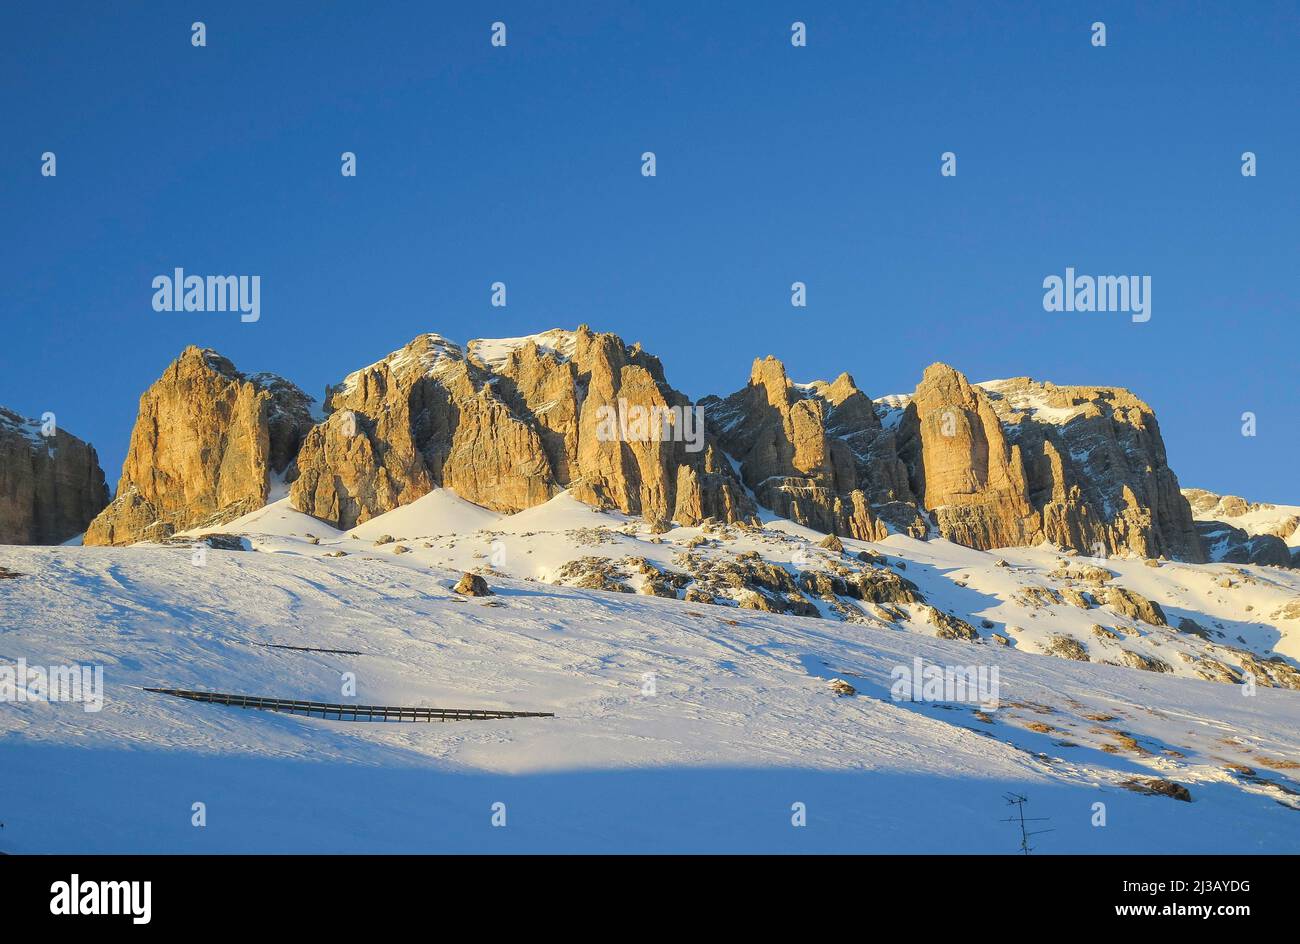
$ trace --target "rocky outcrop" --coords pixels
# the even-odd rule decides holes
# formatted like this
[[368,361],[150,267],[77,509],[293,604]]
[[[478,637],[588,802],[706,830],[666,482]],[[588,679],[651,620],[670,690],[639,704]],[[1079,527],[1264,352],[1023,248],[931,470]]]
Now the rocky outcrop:
[[703,401],[711,427],[723,448],[738,461],[743,479],[759,502],[778,514],[821,531],[864,540],[881,540],[892,528],[923,536],[925,528],[916,513],[904,466],[898,459],[893,432],[882,427],[872,403],[847,373],[832,382],[797,386],[790,381],[783,364],[771,356],[754,361],[748,386],[723,400],[713,396]]
[[1203,543],[1208,559],[1216,562],[1261,564],[1292,567],[1300,566],[1300,548],[1289,547],[1288,541],[1299,537],[1300,517],[1293,506],[1278,506],[1267,503],[1249,502],[1239,496],[1221,495],[1200,489],[1183,489],[1182,493],[1188,500],[1195,518],[1195,527]]
[[1165,457],[1165,447],[1151,409],[1128,391],[1110,387],[1063,387],[1020,378],[976,386],[947,364],[932,364],[911,397],[890,397],[873,404],[847,373],[830,383],[792,384],[778,359],[755,360],[748,386],[727,398],[705,400],[713,427],[758,501],[778,514],[825,532],[874,541],[891,531],[926,535],[923,514],[944,538],[979,549],[1052,543],[1091,554],[1133,553],[1152,558],[1206,559],[1188,509]]
[[1168,464],[1164,443],[1152,408],[1129,391],[1116,387],[1060,386],[1023,377],[979,385],[991,401],[1010,442],[1022,452],[1030,503],[1041,519],[1042,536],[1051,542],[1095,555],[1099,548],[1108,553],[1130,553],[1149,558],[1167,557],[1196,563],[1207,560],[1188,505]]
[[558,492],[536,429],[515,415],[493,387],[486,372],[468,360],[460,348],[437,334],[421,335],[381,361],[352,374],[327,393],[325,407],[330,417],[308,434],[297,460],[298,474],[290,493],[295,507],[345,529],[421,497],[438,484],[454,489],[465,499],[508,514],[547,500]]
[[1023,378],[972,385],[951,366],[932,364],[905,408],[899,427],[899,454],[908,465],[914,491],[944,537],[977,548],[1033,544],[1044,540],[1092,555],[1133,553],[1148,558],[1168,557],[1197,562],[1206,558],[1174,473],[1168,468],[1163,441],[1151,409],[1127,390],[1103,387],[1064,387]]
[[1273,534],[1253,534],[1222,521],[1198,520],[1194,526],[1203,543],[1208,559],[1217,562],[1241,564],[1255,564],[1288,567],[1294,566],[1292,551],[1285,541]]
[[1285,541],[1300,531],[1300,517],[1293,506],[1280,507],[1269,503],[1250,502],[1238,496],[1217,494],[1203,489],[1186,488],[1181,491],[1188,500],[1196,520],[1214,520],[1223,521],[1254,535],[1272,535]]
[[724,399],[704,400],[720,443],[739,463],[743,479],[760,502],[778,514],[830,533],[874,541],[892,530],[924,536],[923,514],[944,538],[979,549],[1047,542],[1093,554],[1125,553],[1199,561],[1206,559],[1150,408],[1126,390],[1100,387],[1061,387],[1021,378],[974,386],[954,368],[938,363],[927,369],[914,393],[871,402],[846,373],[831,383],[793,384],[780,361],[770,357],[754,362],[748,387]]
[[344,529],[414,500],[438,485],[454,489],[462,498],[507,514],[543,503],[566,488],[586,503],[644,516],[652,523],[696,524],[710,517],[729,522],[751,519],[755,511],[732,471],[707,435],[692,443],[679,426],[655,425],[666,415],[681,423],[691,404],[667,384],[659,361],[636,345],[628,346],[613,334],[598,334],[583,326],[574,332],[554,331],[526,338],[470,342],[467,351],[437,335],[423,335],[383,360],[349,376],[326,396],[330,419],[310,432],[297,459],[299,474],[290,493],[294,506]]
[[912,488],[921,506],[929,511],[942,536],[958,543],[982,549],[1040,543],[1043,537],[1042,520],[1030,503],[1029,488],[1020,448],[1009,441],[987,394],[969,384],[964,376],[947,365],[935,364],[928,368],[906,408],[899,427],[899,453],[909,470]]
[[48,435],[42,435],[42,423],[0,407],[0,544],[58,544],[80,534],[108,502],[108,492],[96,452],[89,444],[53,425],[45,428]]
[[311,422],[310,399],[290,382],[271,375],[244,376],[222,355],[190,346],[143,395],[115,499],[93,520],[85,535],[85,544],[122,545],[142,540],[162,540],[179,530],[225,522],[266,504],[272,476],[286,473]]

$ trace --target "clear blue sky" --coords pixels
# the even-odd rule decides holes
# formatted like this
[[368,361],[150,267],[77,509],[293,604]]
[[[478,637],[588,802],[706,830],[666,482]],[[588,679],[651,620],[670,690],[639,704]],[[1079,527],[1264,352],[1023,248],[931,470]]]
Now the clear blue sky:
[[[870,395],[912,390],[927,363],[947,360],[976,380],[1026,374],[1058,382],[1128,385],[1155,406],[1181,482],[1273,501],[1300,502],[1297,365],[1300,306],[1300,5],[1289,3],[987,3],[739,2],[222,3],[6,3],[0,15],[0,217],[6,232],[0,260],[0,403],[31,416],[53,409],[64,427],[94,442],[115,485],[140,394],[187,343],[216,347],[245,371],[275,370],[313,393],[427,330],[462,341],[587,323],[643,343],[666,361],[670,382],[693,397],[743,386],[753,357],[776,352],[800,381],[849,371]],[[263,317],[250,325],[229,314],[154,313],[150,280],[178,265],[195,274],[260,274]],[[1082,273],[1152,275],[1154,317],[1043,312],[1041,280],[1069,265]],[[510,287],[507,309],[489,306],[489,285],[499,278]],[[790,307],[789,284],[808,283],[809,308]],[[789,45],[790,22],[808,23],[808,48]],[[357,152],[359,176],[340,177],[339,154]],[[1242,151],[1258,153],[1259,177],[1240,176]],[[207,22],[208,48],[190,46],[190,23]],[[509,46],[489,45],[490,23],[507,22]],[[958,177],[940,177],[939,155],[957,152]],[[40,176],[41,152],[57,152],[58,177]],[[640,154],[657,152],[658,177],[641,177]],[[1092,21],[1107,22],[1107,48],[1089,44]],[[1258,437],[1239,434],[1244,410],[1258,414]]]

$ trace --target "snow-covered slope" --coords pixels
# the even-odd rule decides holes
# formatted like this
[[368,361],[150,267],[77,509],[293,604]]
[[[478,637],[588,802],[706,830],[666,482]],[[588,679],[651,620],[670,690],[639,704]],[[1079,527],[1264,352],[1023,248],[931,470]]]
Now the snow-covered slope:
[[[244,536],[256,550],[309,557],[369,556],[418,571],[436,567],[552,583],[658,593],[701,602],[704,588],[717,604],[730,607],[781,600],[782,593],[764,593],[763,575],[735,570],[748,559],[784,570],[821,617],[934,635],[945,633],[931,609],[961,619],[979,641],[1009,648],[1144,668],[1188,677],[1228,680],[1251,672],[1267,684],[1300,684],[1300,573],[1282,568],[1247,565],[1197,565],[1129,558],[1091,559],[1063,554],[1050,546],[982,552],[939,540],[921,541],[897,534],[878,544],[842,539],[843,553],[822,548],[823,534],[768,514],[762,528],[708,525],[652,534],[640,519],[595,509],[566,494],[512,516],[497,515],[439,489],[415,502],[341,533],[279,501],[221,529]],[[877,607],[870,600],[820,592],[818,578],[884,569],[915,586],[918,601]],[[1155,622],[1135,607],[1154,602]]]
[[[1293,661],[1296,634],[1268,614],[1298,596],[1293,577],[1281,569],[1065,559],[1070,568],[1105,567],[1113,583],[1161,603],[1171,622],[1192,613],[1209,637],[1146,624],[1099,606],[1086,611],[1026,588],[1064,588],[1059,555],[1046,548],[989,553],[895,536],[877,546],[847,542],[844,554],[814,546],[822,536],[782,521],[760,530],[680,529],[653,536],[637,521],[597,512],[565,496],[516,516],[473,519],[477,509],[444,492],[341,534],[278,504],[238,523],[253,550],[192,553],[188,547],[0,548],[0,567],[22,575],[0,581],[0,664],[105,666],[106,706],[93,714],[74,704],[9,703],[0,714],[0,851],[1015,851],[1019,836],[1004,821],[1003,793],[1023,793],[1055,831],[1038,839],[1038,851],[1300,851],[1300,692],[1198,680],[1177,653],[1232,646]],[[633,590],[652,581],[634,558],[667,571],[689,544],[692,554],[734,562],[749,556],[806,573],[868,551],[914,582],[928,604],[972,622],[980,642],[940,639],[920,604],[897,605],[894,622],[864,606],[852,622],[820,598],[821,619],[548,584],[569,560],[609,558]],[[143,692],[146,685],[337,702],[552,711],[555,719],[437,724],[339,722],[206,705]],[[998,705],[892,699],[891,672],[923,663],[999,669]],[[1171,674],[1096,663],[1121,647],[1166,661]],[[1091,663],[1035,654],[1060,633],[1083,637]],[[486,572],[495,596],[465,599],[450,589],[464,569]],[[1188,787],[1192,802],[1134,792],[1130,785],[1158,778]],[[268,648],[259,643],[360,651],[358,656]],[[1118,639],[1094,637],[1083,622],[1113,626]],[[193,803],[205,803],[207,826],[192,827]],[[505,803],[506,827],[492,826],[494,803]],[[838,698],[829,683],[846,680],[857,692]],[[795,804],[805,804],[808,826],[792,826]],[[343,694],[344,673],[355,673],[356,694]],[[1105,804],[1106,826],[1094,826],[1097,802]]]

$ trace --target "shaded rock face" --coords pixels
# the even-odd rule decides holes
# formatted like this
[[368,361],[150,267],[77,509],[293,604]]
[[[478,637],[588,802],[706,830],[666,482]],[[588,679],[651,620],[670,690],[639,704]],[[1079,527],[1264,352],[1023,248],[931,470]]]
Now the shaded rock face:
[[864,540],[880,540],[889,533],[886,518],[897,529],[923,536],[926,528],[917,516],[905,469],[897,454],[893,431],[883,429],[871,401],[845,373],[830,384],[793,385],[780,361],[770,357],[754,361],[748,386],[723,400],[712,396],[702,402],[721,446],[739,462],[742,478],[759,502],[778,514],[818,530]]
[[1243,564],[1247,563],[1294,567],[1300,566],[1300,549],[1292,549],[1287,542],[1300,528],[1300,517],[1292,513],[1293,509],[1265,503],[1249,502],[1239,496],[1221,495],[1201,489],[1182,489],[1195,517],[1195,526],[1209,560]]
[[245,376],[228,360],[212,351],[190,346],[143,395],[115,499],[95,519],[86,531],[85,544],[122,545],[142,540],[163,540],[178,530],[230,520],[266,504],[272,474],[289,473],[292,460],[312,423],[309,397],[289,382],[271,375]]
[[1203,543],[1208,559],[1218,562],[1241,564],[1256,564],[1289,567],[1295,566],[1291,548],[1279,537],[1273,534],[1263,534],[1253,535],[1242,529],[1220,521],[1197,520],[1194,526]]
[[108,492],[96,452],[92,446],[59,428],[49,437],[41,436],[41,423],[0,407],[0,544],[58,544],[80,534],[108,502]]
[[425,334],[378,363],[353,374],[326,396],[330,419],[309,432],[297,460],[299,475],[290,493],[294,506],[344,529],[420,497],[436,485],[452,488],[463,498],[500,512],[512,513],[543,503],[565,488],[588,503],[646,517],[650,522],[693,524],[710,517],[729,522],[751,519],[755,511],[732,471],[706,434],[697,452],[677,438],[609,436],[609,417],[640,408],[690,408],[686,398],[667,385],[659,360],[611,334],[598,334],[583,326],[574,332],[552,331],[529,338],[470,342],[467,351],[439,336]]
[[1009,441],[1021,450],[1031,505],[1041,517],[1043,537],[1054,543],[1092,553],[1099,544],[1109,553],[1131,552],[1147,558],[1168,557],[1198,563],[1207,559],[1193,523],[1191,510],[1168,463],[1165,448],[1154,413],[1147,404],[1127,390],[1112,387],[1062,386],[1018,378],[982,385],[1004,425]]

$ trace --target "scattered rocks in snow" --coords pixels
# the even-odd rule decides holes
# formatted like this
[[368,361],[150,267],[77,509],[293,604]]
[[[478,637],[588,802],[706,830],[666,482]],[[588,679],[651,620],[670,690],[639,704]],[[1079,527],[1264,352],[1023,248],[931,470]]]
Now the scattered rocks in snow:
[[1065,587],[1060,591],[1064,600],[1082,609],[1089,609],[1093,606],[1095,602],[1089,594],[1070,587]]
[[402,544],[398,544],[393,547],[392,553],[396,555],[406,554],[410,552],[410,548]]
[[247,539],[240,535],[224,533],[206,533],[194,538],[169,538],[166,543],[177,545],[190,546],[196,543],[203,544],[212,549],[218,550],[243,551],[251,549],[251,543]]
[[391,535],[385,534],[379,537],[374,541],[373,546],[381,546],[394,542],[395,540]]
[[1104,602],[1117,612],[1125,616],[1156,626],[1167,626],[1167,620],[1161,607],[1156,603],[1135,592],[1116,586],[1106,588],[1103,598]]
[[454,587],[455,592],[463,595],[476,597],[487,596],[492,593],[482,576],[470,573],[465,573]]
[[1132,650],[1119,649],[1120,662],[1111,664],[1117,664],[1146,671],[1165,673],[1172,673],[1173,669],[1169,664],[1155,657],[1146,656]]
[[11,570],[0,565],[0,579],[15,579],[25,575],[16,571]]
[[1272,657],[1267,660],[1260,660],[1250,653],[1243,650],[1234,650],[1235,654],[1239,657],[1243,670],[1253,675],[1257,684],[1266,687],[1273,687],[1293,689],[1300,689],[1300,673],[1278,656]]
[[833,534],[829,534],[826,538],[819,542],[817,546],[838,553],[843,553],[844,547],[839,538]]
[[1073,566],[1062,560],[1054,570],[1049,573],[1050,577],[1059,580],[1077,581],[1097,586],[1104,584],[1114,578],[1112,572],[1102,567],[1089,564],[1081,564]]
[[1272,618],[1277,619],[1293,619],[1300,620],[1300,598],[1289,602],[1277,610],[1272,614]]
[[1141,756],[1149,756],[1151,752],[1144,747],[1129,733],[1115,729],[1096,728],[1092,729],[1094,733],[1106,735],[1114,739],[1115,744],[1103,744],[1101,749],[1109,753],[1117,753],[1124,751]]
[[1168,797],[1186,802],[1192,802],[1192,797],[1188,788],[1178,783],[1160,778],[1142,779],[1135,778],[1120,782],[1120,786],[1126,789],[1146,795],[1155,795]]
[[854,686],[842,679],[836,678],[829,681],[829,686],[834,693],[840,697],[844,697],[856,695],[857,691]]
[[1092,624],[1091,631],[1096,637],[1114,640],[1120,639],[1120,635],[1114,631],[1099,624]]
[[1198,676],[1207,680],[1232,684],[1241,682],[1241,677],[1236,670],[1221,661],[1208,657],[1201,657],[1193,660],[1194,670]]
[[940,638],[949,639],[960,639],[974,642],[980,639],[978,632],[963,620],[951,614],[945,613],[932,606],[924,605],[928,621],[937,629],[936,635]]
[[1014,597],[1015,602],[1028,608],[1034,609],[1062,602],[1059,594],[1051,588],[1034,585],[1024,587]]
[[673,599],[677,599],[677,591],[662,575],[658,574],[652,576],[648,576],[641,582],[637,592],[643,595],[647,595]]
[[623,576],[610,559],[598,557],[583,557],[567,562],[555,572],[555,582],[560,584],[577,588],[629,593],[631,589],[623,580]]
[[790,613],[803,616],[820,616],[820,611],[803,597],[796,594],[785,595],[753,589],[745,589],[738,594],[737,602],[741,608],[774,613]]
[[1056,634],[1049,637],[1043,646],[1046,653],[1075,661],[1090,661],[1086,649],[1073,637],[1060,634]]

